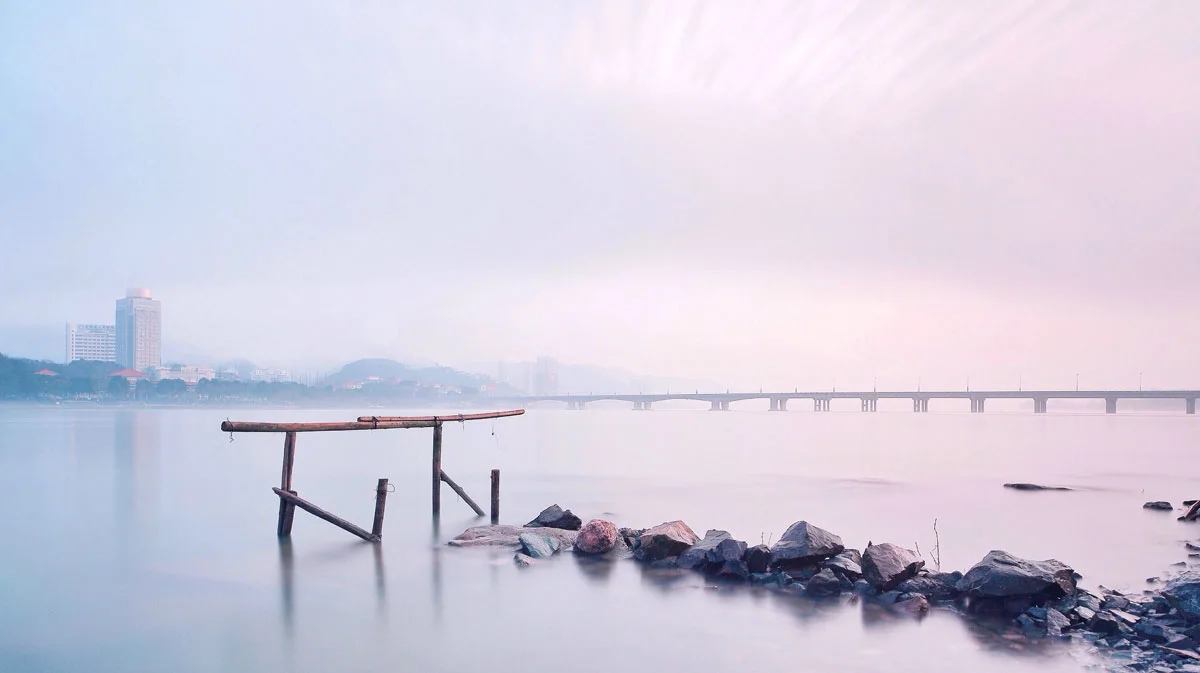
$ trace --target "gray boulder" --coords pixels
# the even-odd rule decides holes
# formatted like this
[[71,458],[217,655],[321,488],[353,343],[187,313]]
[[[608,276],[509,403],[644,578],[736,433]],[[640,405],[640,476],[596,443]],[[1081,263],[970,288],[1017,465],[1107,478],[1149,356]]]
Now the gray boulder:
[[534,529],[509,525],[489,525],[470,528],[449,541],[447,545],[458,547],[507,547],[515,550],[522,547],[520,535],[524,533],[533,533],[553,537],[559,542],[559,546],[571,545],[577,536],[577,532],[553,528],[538,528]]
[[1189,620],[1194,621],[1200,620],[1200,573],[1193,571],[1186,571],[1168,581],[1161,592],[1173,608],[1178,609],[1181,614]]
[[556,504],[544,509],[532,522],[526,523],[526,527],[542,527],[576,531],[580,530],[582,523],[581,519],[569,510],[564,510]]
[[779,540],[771,548],[771,566],[778,567],[799,566],[813,564],[842,552],[845,548],[840,537],[805,521],[800,521],[791,525]]
[[957,584],[955,589],[972,599],[980,599],[973,602],[979,607],[986,606],[992,600],[999,599],[1015,607],[1027,601],[1006,599],[1020,598],[1032,603],[1056,599],[1075,593],[1076,583],[1073,570],[1057,560],[1033,561],[1019,558],[1000,550],[993,550],[967,572]]
[[708,556],[721,542],[732,539],[727,531],[719,530],[708,530],[702,540],[679,554],[678,567],[685,569],[698,569],[703,570],[709,562]]
[[904,581],[894,588],[902,592],[924,595],[929,601],[934,603],[952,601],[959,595],[954,583],[962,576],[955,577],[951,574],[938,575],[920,575]]
[[673,557],[677,557],[689,548],[699,542],[700,538],[683,521],[674,521],[661,524],[644,531],[639,538],[638,547],[634,555],[636,559],[651,563]]
[[824,566],[832,569],[838,574],[852,581],[861,577],[863,573],[862,564],[862,555],[856,550],[852,549],[848,549],[823,562]]
[[1063,632],[1069,629],[1071,625],[1070,619],[1062,613],[1055,609],[1047,608],[1046,625],[1047,635],[1054,637],[1059,637],[1063,635]]
[[1087,624],[1088,631],[1101,634],[1115,634],[1120,632],[1120,621],[1110,613],[1106,612],[1097,612]]
[[749,579],[750,573],[745,562],[740,558],[733,558],[724,561],[718,564],[709,564],[708,571],[713,575],[719,578],[731,580],[745,581]]
[[535,559],[549,557],[559,550],[561,543],[557,538],[544,534],[531,532],[529,533],[521,533],[518,538],[523,553]]
[[806,585],[805,589],[808,594],[815,596],[829,596],[838,594],[841,590],[841,582],[831,569],[825,568],[811,578]]
[[863,577],[879,591],[889,591],[908,579],[915,577],[918,571],[924,567],[924,560],[915,552],[890,543],[883,543],[876,545],[869,545],[863,553],[862,560]]
[[1148,509],[1162,511],[1172,511],[1173,507],[1171,503],[1166,501],[1153,501],[1144,503],[1143,508]]
[[535,564],[536,562],[533,558],[523,553],[519,552],[514,555],[514,561],[517,566],[521,568],[529,567]]
[[907,614],[919,618],[925,616],[929,611],[930,607],[928,602],[925,597],[917,594],[904,594],[895,602],[891,606],[894,611]]
[[770,549],[765,545],[760,544],[746,549],[743,559],[751,573],[759,574],[767,572],[770,561]]

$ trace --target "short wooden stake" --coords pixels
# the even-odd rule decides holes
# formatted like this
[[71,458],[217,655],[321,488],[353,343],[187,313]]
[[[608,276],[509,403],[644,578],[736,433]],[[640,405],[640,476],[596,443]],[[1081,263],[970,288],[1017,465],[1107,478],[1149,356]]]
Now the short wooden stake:
[[381,539],[386,500],[388,485],[388,478],[382,478],[378,480],[376,494],[376,503],[373,524],[371,533],[376,539]]
[[491,469],[491,522],[493,525],[498,524],[499,518],[500,500],[499,496],[500,490],[500,469]]
[[435,515],[440,514],[440,501],[441,483],[443,475],[441,467],[442,459],[442,426],[441,422],[434,424],[432,458],[432,511]]
[[[291,491],[291,487],[296,439],[296,432],[286,432],[280,488],[284,491]],[[290,537],[294,506],[281,496],[277,528],[277,537]]]
[[456,483],[443,471],[440,478],[473,509],[479,517],[485,516],[485,512],[474,502],[461,486]]

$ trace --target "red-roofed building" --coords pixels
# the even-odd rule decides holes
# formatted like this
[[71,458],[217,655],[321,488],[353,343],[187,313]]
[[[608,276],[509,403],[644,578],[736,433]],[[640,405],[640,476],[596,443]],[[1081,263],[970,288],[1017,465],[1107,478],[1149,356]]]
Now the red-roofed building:
[[47,369],[43,369],[34,373],[34,375],[45,376],[58,376],[57,372]]
[[118,376],[126,378],[131,385],[136,383],[137,379],[148,379],[149,377],[143,373],[134,369],[126,368],[127,369],[122,369],[112,373],[109,377],[114,377]]

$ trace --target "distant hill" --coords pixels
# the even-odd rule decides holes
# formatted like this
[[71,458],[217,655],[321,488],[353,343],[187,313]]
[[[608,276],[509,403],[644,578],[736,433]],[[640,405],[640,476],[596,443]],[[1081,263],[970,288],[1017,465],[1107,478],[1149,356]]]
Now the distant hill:
[[332,385],[366,381],[375,378],[383,381],[414,382],[427,385],[434,384],[449,386],[478,388],[484,385],[495,383],[493,379],[479,374],[465,372],[449,367],[442,366],[414,367],[392,360],[379,358],[358,360],[345,365],[336,372],[326,377],[325,382]]

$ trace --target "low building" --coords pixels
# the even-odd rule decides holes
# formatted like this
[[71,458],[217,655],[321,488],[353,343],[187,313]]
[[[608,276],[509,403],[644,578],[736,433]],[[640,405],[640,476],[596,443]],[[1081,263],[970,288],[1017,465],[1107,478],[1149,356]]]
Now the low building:
[[111,325],[67,323],[66,328],[66,337],[65,362],[69,363],[78,360],[106,362],[116,362],[115,326]]
[[267,382],[272,383],[291,382],[291,375],[288,370],[264,368],[256,368],[252,370],[250,380],[253,382]]
[[184,381],[188,386],[194,386],[202,379],[216,380],[216,371],[211,367],[199,365],[179,365],[174,367],[155,367],[150,370],[150,377],[154,382],[169,379],[176,379]]

